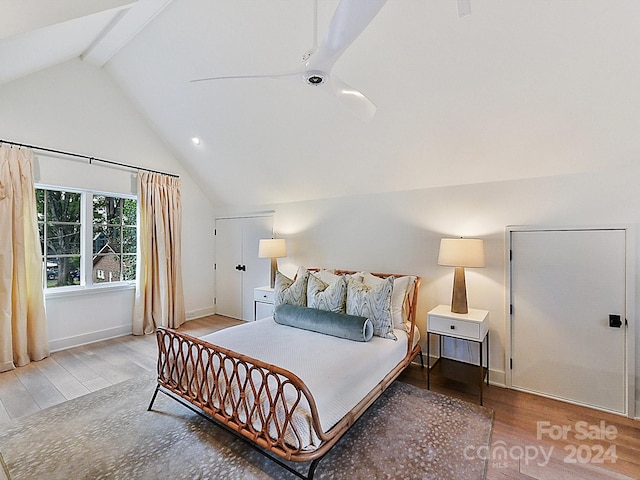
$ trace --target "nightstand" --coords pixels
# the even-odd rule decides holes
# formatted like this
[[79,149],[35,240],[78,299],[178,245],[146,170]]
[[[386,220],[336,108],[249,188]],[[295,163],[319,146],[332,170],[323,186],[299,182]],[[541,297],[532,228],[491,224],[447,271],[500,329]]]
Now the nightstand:
[[275,295],[274,288],[267,286],[254,288],[254,321],[260,319],[273,315]]
[[[427,387],[430,388],[430,380],[431,370],[437,371],[439,375],[451,378],[458,381],[474,383],[478,380],[480,405],[483,405],[483,384],[486,376],[486,383],[489,384],[489,312],[485,310],[469,309],[467,314],[452,313],[449,305],[440,305],[427,313],[427,356],[428,362]],[[443,341],[444,337],[456,338],[479,344],[479,365],[449,359],[441,357]],[[438,358],[434,364],[430,364],[430,334],[435,334],[439,336],[439,347]],[[483,362],[483,352],[486,348],[486,368]]]

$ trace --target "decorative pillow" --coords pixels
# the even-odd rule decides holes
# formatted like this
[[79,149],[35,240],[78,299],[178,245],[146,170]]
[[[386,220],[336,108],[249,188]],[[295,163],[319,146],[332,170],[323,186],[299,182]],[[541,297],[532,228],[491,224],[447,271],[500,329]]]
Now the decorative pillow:
[[[391,309],[394,328],[403,329],[405,321],[408,321],[408,300],[410,295],[413,291],[415,284],[416,276],[403,276],[395,278],[393,288],[391,303]],[[384,279],[367,272],[362,272],[364,284],[371,287],[379,285],[384,282]]]
[[347,278],[347,290],[346,313],[350,315],[364,316],[372,321],[374,328],[374,335],[384,338],[398,340],[393,331],[393,326],[391,312],[391,299],[393,287],[394,277],[390,276],[383,280],[378,286],[370,287],[352,278]]
[[335,270],[321,269],[313,273],[326,284],[332,284],[342,276],[335,274]]
[[306,291],[307,293],[307,283],[309,275],[309,271],[303,267],[299,267],[296,276],[295,281],[276,271],[274,308],[281,304],[289,304],[301,306],[306,306],[307,300]]
[[345,313],[346,293],[347,288],[346,281],[343,276],[335,276],[336,280],[329,284],[322,280],[314,273],[310,273],[308,278],[307,289],[307,307],[340,313]]
[[409,276],[409,284],[408,284],[402,308],[402,319],[405,326],[405,331],[407,328],[406,326],[410,320],[409,318],[410,308],[410,299],[412,299],[416,288],[417,278],[416,276]]
[[346,275],[347,279],[350,278],[351,278],[356,281],[362,283],[364,282],[364,273],[362,272],[355,272],[357,273],[348,274]]
[[359,316],[355,316],[321,310],[317,309],[286,304],[282,304],[275,309],[274,316],[275,322],[280,324],[312,331],[341,338],[363,342],[369,341],[373,335],[373,327],[371,321],[367,318]]

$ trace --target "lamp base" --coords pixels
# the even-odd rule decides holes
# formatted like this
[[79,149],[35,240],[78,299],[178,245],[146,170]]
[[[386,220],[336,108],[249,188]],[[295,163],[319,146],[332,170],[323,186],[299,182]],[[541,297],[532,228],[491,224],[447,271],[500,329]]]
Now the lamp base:
[[273,257],[271,258],[270,271],[270,286],[271,288],[275,288],[275,282],[277,267],[277,258]]
[[451,310],[453,313],[466,314],[468,313],[465,276],[464,267],[455,267]]

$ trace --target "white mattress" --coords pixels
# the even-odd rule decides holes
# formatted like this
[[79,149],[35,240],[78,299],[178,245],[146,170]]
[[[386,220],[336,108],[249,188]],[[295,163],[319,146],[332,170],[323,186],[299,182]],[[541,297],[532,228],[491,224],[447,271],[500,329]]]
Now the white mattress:
[[[326,432],[369,393],[407,354],[408,333],[398,329],[394,330],[397,341],[375,337],[367,343],[348,340],[278,324],[270,317],[226,329],[201,337],[206,341],[287,369],[301,378],[310,390],[316,402],[323,431]],[[316,440],[310,439],[311,449]]]

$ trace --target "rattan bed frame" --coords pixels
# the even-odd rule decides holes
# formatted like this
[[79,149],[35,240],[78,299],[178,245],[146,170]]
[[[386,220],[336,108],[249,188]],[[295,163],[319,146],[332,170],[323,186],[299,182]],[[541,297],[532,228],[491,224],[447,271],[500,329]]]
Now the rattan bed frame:
[[[158,392],[165,394],[244,440],[251,446],[298,477],[311,480],[319,462],[341,437],[387,388],[417,355],[423,362],[420,344],[412,348],[418,294],[421,278],[417,277],[413,294],[408,300],[408,319],[412,327],[409,333],[407,353],[400,363],[380,381],[378,385],[326,433],[322,430],[315,401],[310,391],[301,379],[288,370],[207,342],[175,330],[161,327],[157,328],[158,358],[157,366],[158,374],[157,386],[148,408],[152,408]],[[310,451],[302,448],[298,433],[297,446],[285,441],[285,433],[290,427],[294,410],[305,401],[310,408],[312,426],[321,442],[318,448]],[[231,389],[217,388],[219,381],[229,385],[232,379],[241,384],[239,397],[233,400],[229,397]],[[282,461],[311,462],[306,476]],[[267,396],[268,400],[267,409],[258,402],[246,400]],[[373,273],[380,277],[401,277],[406,275]],[[257,415],[260,419],[261,430],[257,429],[253,420]],[[337,270],[336,274],[351,274],[355,271]],[[208,378],[214,378],[214,386],[209,385]],[[215,370],[214,363],[226,366]],[[268,391],[264,385],[271,385]],[[284,402],[285,390],[287,398]]]

